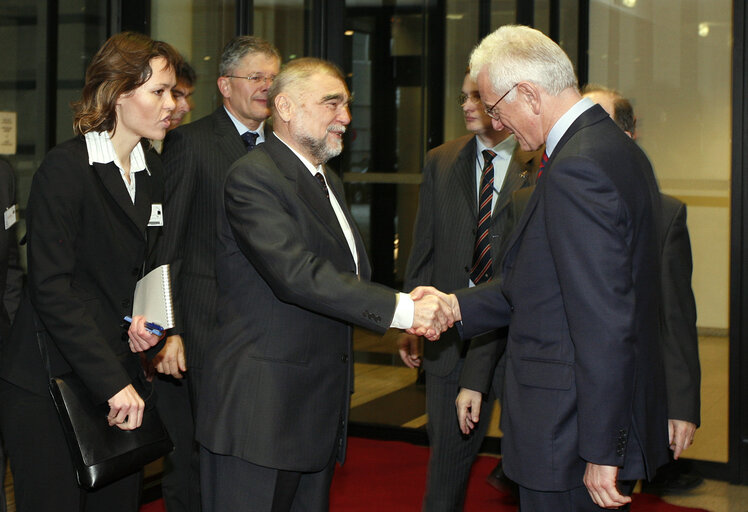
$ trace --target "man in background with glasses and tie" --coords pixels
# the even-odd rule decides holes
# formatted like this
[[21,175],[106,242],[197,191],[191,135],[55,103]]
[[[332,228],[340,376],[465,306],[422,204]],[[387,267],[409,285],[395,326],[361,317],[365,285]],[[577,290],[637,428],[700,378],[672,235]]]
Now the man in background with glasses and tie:
[[[490,117],[485,114],[476,83],[467,71],[465,75],[459,100],[468,134],[429,151],[424,168],[412,248],[406,271],[404,289],[409,290],[421,285],[431,285],[441,290],[451,291],[491,280],[503,254],[502,247],[509,228],[508,217],[512,192],[534,183],[541,152],[522,152],[510,130],[493,128]],[[501,398],[504,377],[503,352],[506,341],[506,329],[496,330],[470,340],[461,340],[455,328],[443,334],[439,342],[423,344],[419,337],[405,333],[400,334],[397,342],[403,363],[412,368],[422,366],[425,372],[426,402],[429,442],[431,451],[423,509],[430,512],[462,510],[471,467],[488,429],[494,398]],[[460,386],[480,390],[487,398],[481,423],[471,435],[464,437],[455,421],[454,403]],[[478,365],[485,371],[466,374],[461,371],[466,360]]]
[[[222,187],[227,171],[233,162],[265,141],[268,131],[265,122],[269,115],[267,100],[268,90],[280,68],[281,58],[279,51],[269,42],[255,36],[238,36],[226,45],[221,56],[217,83],[223,103],[212,114],[168,132],[162,154],[165,176],[165,195],[168,199],[164,213],[164,235],[160,241],[165,261],[171,262],[171,272],[178,325],[169,332],[157,369],[180,380],[186,376],[193,412],[196,408],[205,351],[214,344],[216,325],[216,279],[215,275],[216,221],[222,202]],[[199,496],[190,494],[181,510],[199,510]],[[190,490],[199,490],[196,454]]]

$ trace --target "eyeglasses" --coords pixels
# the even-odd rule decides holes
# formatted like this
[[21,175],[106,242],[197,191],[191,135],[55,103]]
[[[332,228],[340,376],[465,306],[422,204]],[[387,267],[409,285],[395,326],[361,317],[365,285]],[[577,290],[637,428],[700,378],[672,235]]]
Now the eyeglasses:
[[494,110],[497,106],[519,83],[513,85],[510,89],[495,102],[492,107],[484,109],[484,113],[494,120],[499,120],[499,116],[498,113],[495,113]]
[[275,75],[266,75],[259,73],[248,76],[225,75],[226,77],[231,78],[245,79],[249,81],[254,85],[267,84],[272,84],[275,78]]
[[458,97],[458,102],[459,106],[464,105],[468,100],[472,103],[480,103],[480,95],[474,92],[468,95],[462,92]]

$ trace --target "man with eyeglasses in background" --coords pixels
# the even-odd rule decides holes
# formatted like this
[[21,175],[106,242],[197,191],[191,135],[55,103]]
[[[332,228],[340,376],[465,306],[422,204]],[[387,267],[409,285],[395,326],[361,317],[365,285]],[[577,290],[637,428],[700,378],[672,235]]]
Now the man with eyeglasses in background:
[[[459,100],[468,134],[443,144],[428,153],[420,188],[419,205],[414,231],[414,240],[407,267],[404,288],[409,290],[421,285],[431,285],[441,290],[450,291],[490,280],[503,254],[503,241],[508,236],[510,203],[513,191],[534,184],[542,151],[526,152],[520,149],[512,133],[505,129],[495,129],[489,116],[485,114],[476,83],[467,72],[465,76]],[[504,379],[503,349],[506,343],[506,329],[495,330],[471,340],[461,340],[455,328],[451,328],[435,343],[422,343],[421,338],[403,332],[397,339],[400,356],[407,366],[413,368],[423,366],[426,378],[426,405],[431,452],[423,510],[431,512],[462,510],[471,467],[488,429],[494,398],[500,398]],[[461,433],[455,420],[455,399],[460,386],[479,390],[487,397],[486,414],[474,432],[467,437]],[[466,360],[481,366],[486,371],[467,374],[461,371]]]
[[[224,48],[219,66],[218,88],[223,98],[222,105],[209,115],[169,132],[164,142],[162,157],[164,162],[165,186],[164,235],[160,241],[165,261],[170,261],[177,322],[177,326],[170,331],[155,367],[158,372],[180,379],[186,377],[193,413],[196,409],[204,356],[215,337],[217,296],[215,268],[216,240],[216,222],[223,203],[223,182],[229,168],[233,162],[266,140],[265,121],[268,117],[267,92],[280,68],[281,58],[279,51],[270,43],[255,36],[240,36],[231,40]],[[176,510],[199,510],[199,464],[194,442],[187,448],[193,451],[190,492],[185,508],[167,507],[169,512]]]

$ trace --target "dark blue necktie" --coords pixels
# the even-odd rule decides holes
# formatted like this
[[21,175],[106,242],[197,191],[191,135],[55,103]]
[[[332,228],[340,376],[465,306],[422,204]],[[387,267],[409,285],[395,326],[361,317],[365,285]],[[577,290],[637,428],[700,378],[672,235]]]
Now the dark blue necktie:
[[258,134],[253,132],[247,131],[240,136],[244,142],[247,152],[252,151],[256,146],[256,141],[258,137]]
[[483,150],[484,163],[479,192],[478,221],[476,235],[476,240],[470,277],[472,281],[476,285],[491,279],[492,275],[492,265],[490,237],[490,229],[494,183],[493,159],[497,154],[490,150]]

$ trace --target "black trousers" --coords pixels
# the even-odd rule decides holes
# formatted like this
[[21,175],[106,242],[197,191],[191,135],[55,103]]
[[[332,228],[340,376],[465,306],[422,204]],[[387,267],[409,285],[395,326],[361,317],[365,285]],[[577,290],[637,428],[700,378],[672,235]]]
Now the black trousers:
[[153,381],[157,394],[157,409],[165,425],[174,444],[174,450],[164,457],[164,466],[161,486],[167,512],[200,512],[199,450],[194,438],[194,421],[189,379],[193,376],[187,371],[183,379],[176,379],[170,376],[157,374]]
[[333,454],[329,463],[321,472],[305,473],[279,470],[256,465],[237,457],[216,454],[201,446],[200,451],[200,463],[202,506],[204,512],[327,512],[329,508],[329,492],[334,471],[335,459]]
[[78,487],[70,455],[58,416],[50,396],[39,396],[0,379],[0,427],[13,474],[16,508],[17,512],[138,512],[141,494],[142,470],[96,491],[85,491]]

